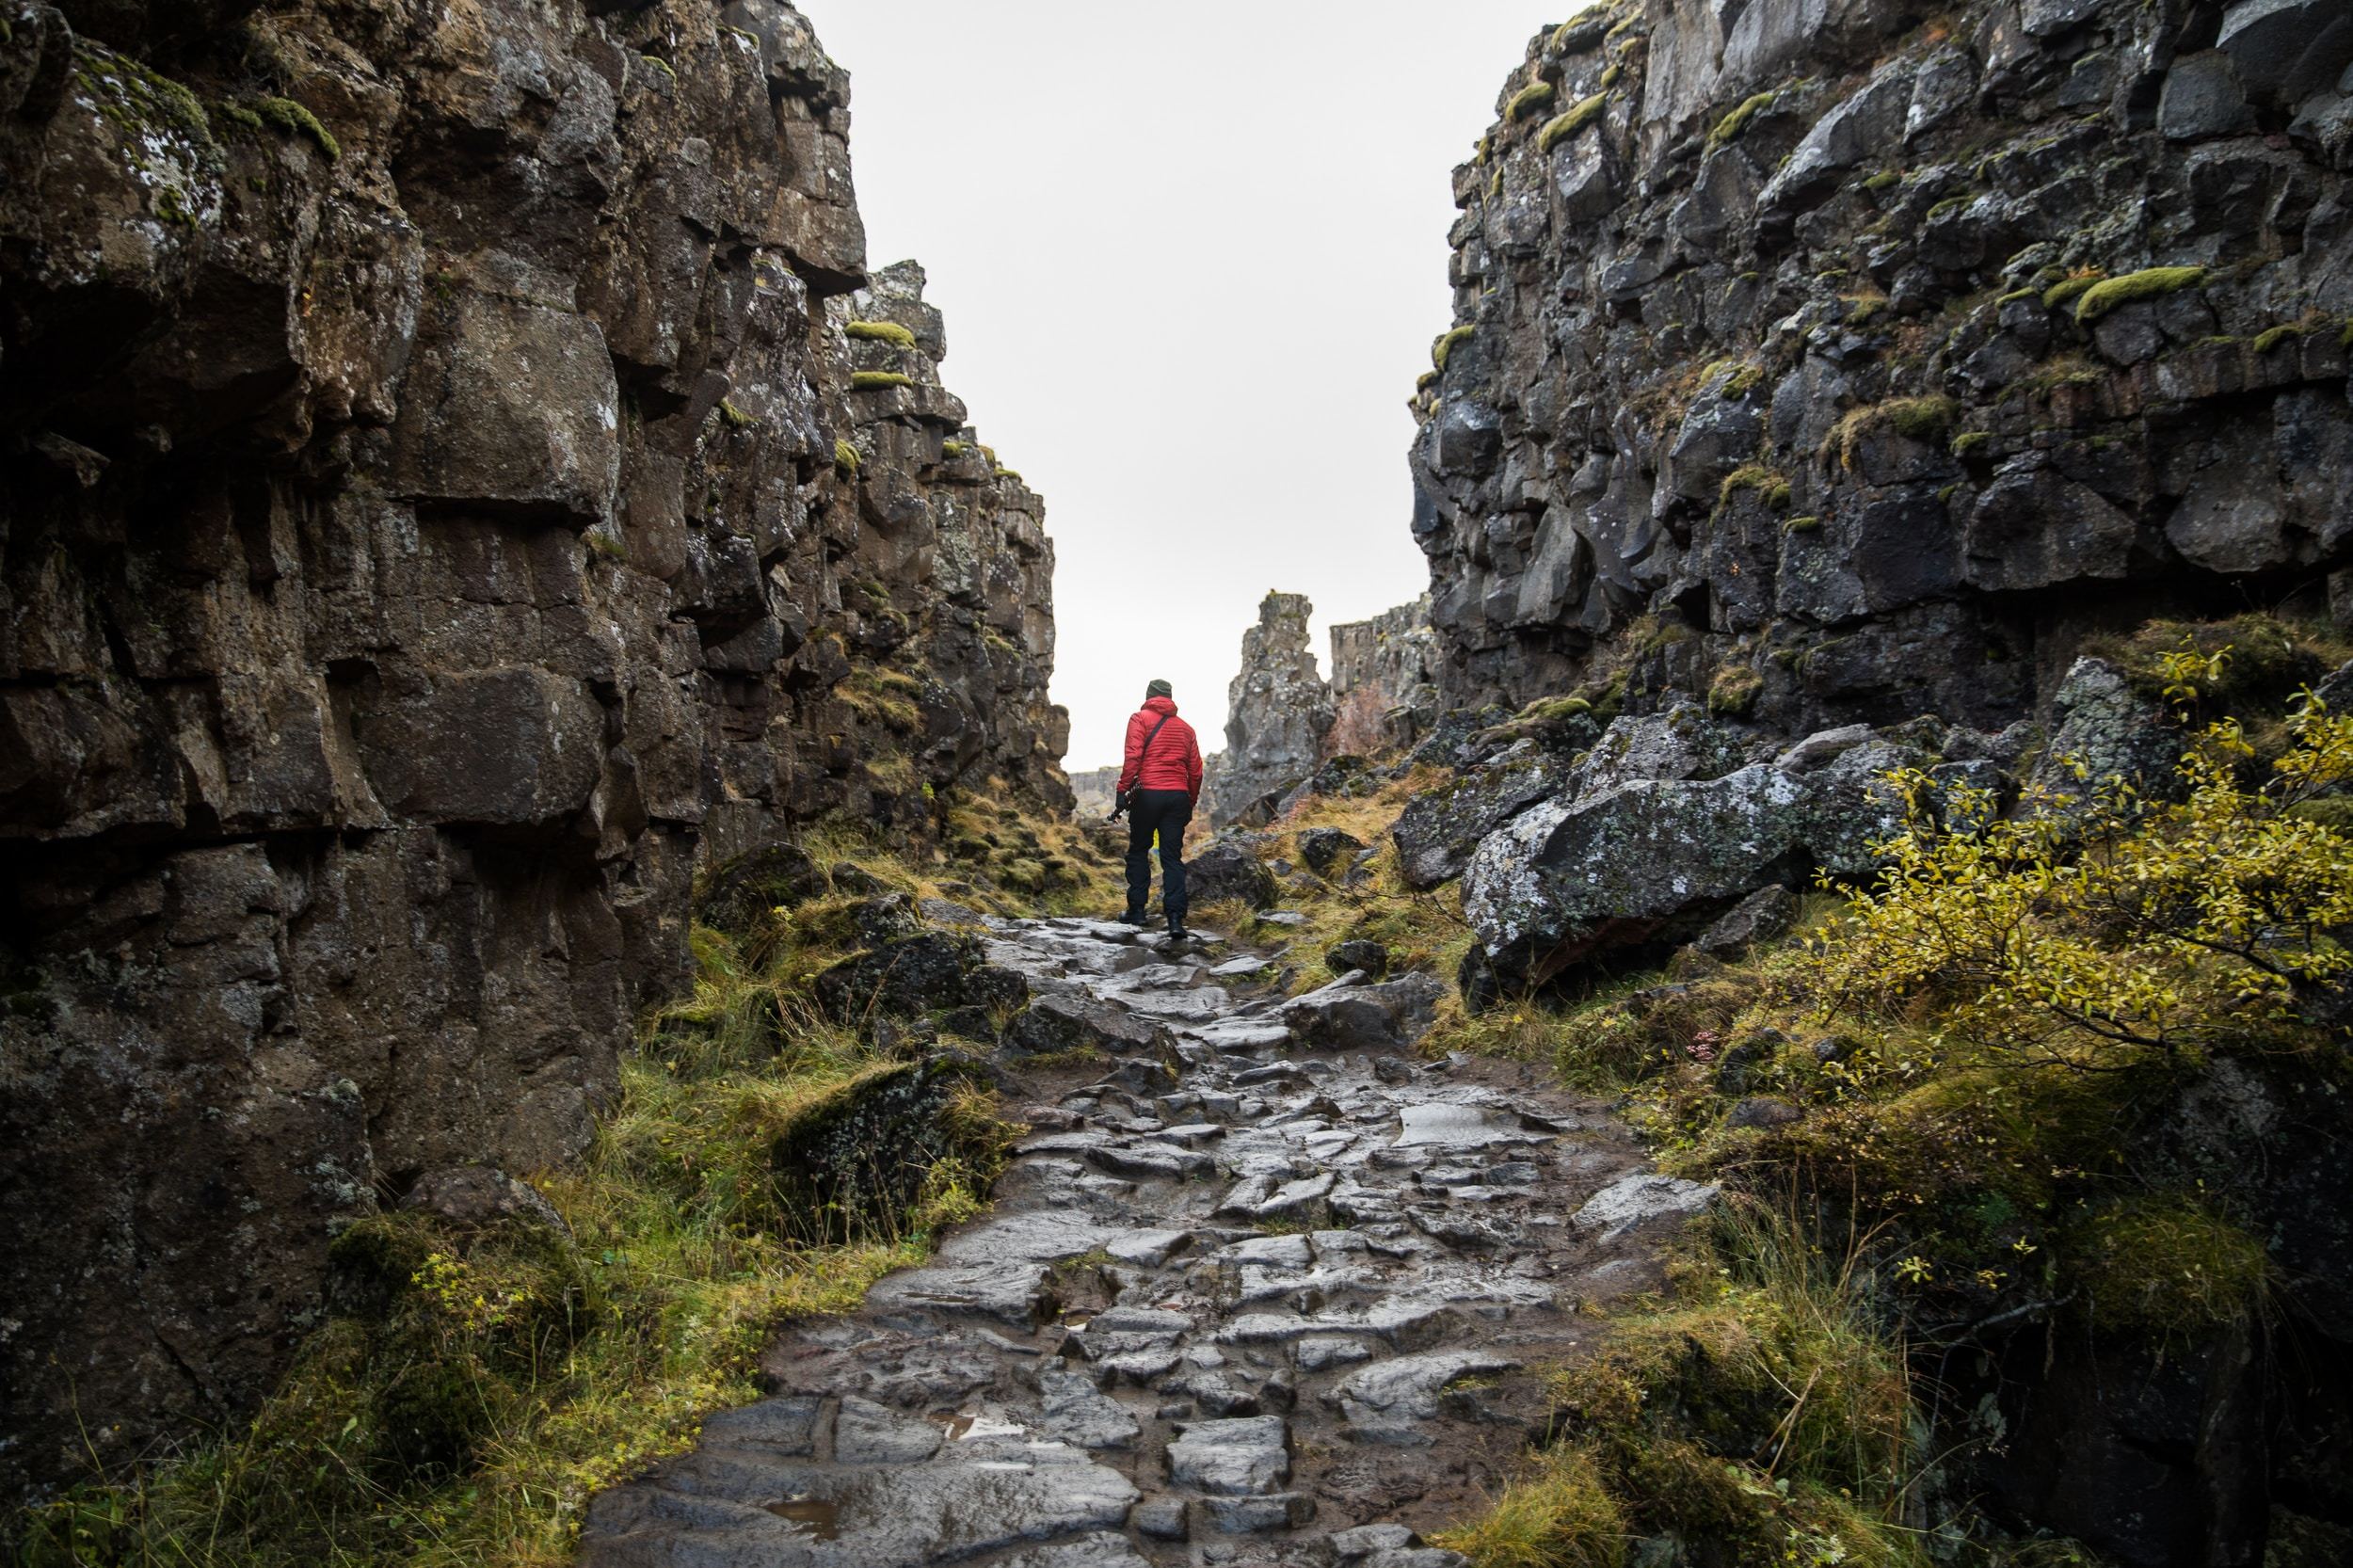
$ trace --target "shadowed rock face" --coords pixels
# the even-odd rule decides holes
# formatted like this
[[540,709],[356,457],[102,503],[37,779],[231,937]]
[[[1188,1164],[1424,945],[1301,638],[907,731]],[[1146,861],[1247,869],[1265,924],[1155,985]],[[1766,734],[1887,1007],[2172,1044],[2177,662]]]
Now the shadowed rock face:
[[5,1189],[7,1447],[0,1486],[59,1474],[77,1416],[111,1464],[160,1433],[234,1412],[268,1385],[315,1307],[326,1240],[345,1218],[448,1167],[525,1172],[578,1154],[639,1000],[683,978],[689,874],[835,809],[920,841],[941,791],[995,777],[1057,801],[1064,721],[1048,705],[1051,555],[1038,500],[979,442],[937,378],[946,337],[912,264],[868,275],[847,158],[848,80],[780,0],[468,5],[0,0],[0,738]]
[[1993,729],[2050,696],[2087,629],[2213,604],[2345,596],[2353,521],[2345,324],[2353,313],[2353,20],[2329,0],[2043,0],[1941,6],[1874,0],[1774,5],[1642,0],[1535,40],[1502,96],[1549,83],[1551,107],[1495,125],[1479,158],[1456,170],[1456,331],[1417,399],[1416,535],[1427,555],[1449,704],[1523,703],[1575,688],[1593,656],[1647,616],[1698,635],[1645,641],[1627,691],[1637,711],[1735,666],[1761,680],[1751,711],[1782,735],[1931,712]]

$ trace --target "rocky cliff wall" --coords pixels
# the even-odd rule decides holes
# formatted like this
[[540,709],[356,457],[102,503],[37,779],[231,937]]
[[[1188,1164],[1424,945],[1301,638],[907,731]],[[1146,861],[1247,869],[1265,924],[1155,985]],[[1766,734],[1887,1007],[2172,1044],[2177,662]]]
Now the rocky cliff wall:
[[1442,705],[1438,684],[1442,663],[1435,636],[1429,626],[1430,600],[1426,596],[1368,620],[1336,625],[1330,629],[1332,675],[1329,687],[1336,715],[1332,728],[1324,736],[1321,750],[1325,758],[1337,754],[1377,755],[1409,745],[1434,723]]
[[2085,631],[2157,612],[2344,600],[2353,526],[2353,414],[2345,390],[2353,300],[2353,17],[2338,0],[1974,0],[1960,6],[1900,0],[1622,0],[1538,37],[1504,88],[1495,127],[1456,176],[1455,320],[1417,396],[1416,536],[1430,559],[1447,696],[1457,706],[1571,695],[1655,708],[1673,691],[1705,692],[1792,736],[1829,724],[1915,715],[1993,726],[2048,699]]
[[325,1245],[340,1224],[440,1166],[561,1163],[584,1147],[639,1001],[683,980],[692,872],[831,811],[921,842],[956,792],[1002,783],[1059,801],[1063,719],[1047,705],[1052,557],[1036,499],[975,440],[936,376],[945,339],[911,266],[868,276],[847,158],[848,81],[781,0],[210,0],[199,5],[0,2],[0,908],[5,1051],[1,1481],[49,1478],[234,1412],[266,1387],[318,1309]]

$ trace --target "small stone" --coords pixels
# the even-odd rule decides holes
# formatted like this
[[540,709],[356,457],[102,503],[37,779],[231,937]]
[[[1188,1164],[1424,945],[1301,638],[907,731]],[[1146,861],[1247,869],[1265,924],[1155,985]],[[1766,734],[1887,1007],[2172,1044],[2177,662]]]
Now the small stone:
[[1302,1493],[1285,1493],[1243,1497],[1211,1497],[1206,1503],[1212,1523],[1220,1531],[1229,1534],[1251,1534],[1302,1528],[1313,1519],[1317,1508],[1313,1499]]
[[1182,1498],[1163,1496],[1149,1498],[1138,1504],[1130,1516],[1130,1522],[1139,1533],[1150,1539],[1176,1542],[1186,1541],[1190,1534],[1185,1502]]
[[1366,939],[1355,939],[1338,943],[1326,953],[1326,965],[1337,976],[1358,971],[1376,981],[1385,975],[1389,961],[1388,950],[1381,943]]
[[1801,1119],[1802,1112],[1787,1100],[1769,1096],[1755,1096],[1741,1099],[1726,1117],[1725,1125],[1730,1128],[1762,1129],[1788,1125]]

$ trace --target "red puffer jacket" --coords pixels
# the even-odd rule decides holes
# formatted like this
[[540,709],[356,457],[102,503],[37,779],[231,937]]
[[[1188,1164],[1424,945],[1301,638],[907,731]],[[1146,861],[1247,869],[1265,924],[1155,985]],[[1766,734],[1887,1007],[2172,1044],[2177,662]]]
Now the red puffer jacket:
[[[1193,726],[1176,714],[1176,706],[1170,697],[1148,697],[1142,710],[1130,717],[1127,734],[1124,763],[1117,789],[1184,790],[1196,804],[1203,779],[1203,762]],[[1148,756],[1144,755],[1146,736],[1153,736]]]

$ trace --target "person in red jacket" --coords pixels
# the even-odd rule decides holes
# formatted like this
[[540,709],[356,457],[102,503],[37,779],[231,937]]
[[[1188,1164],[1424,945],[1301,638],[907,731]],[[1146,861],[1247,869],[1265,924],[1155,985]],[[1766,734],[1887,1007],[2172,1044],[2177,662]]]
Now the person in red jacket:
[[1163,876],[1163,908],[1171,936],[1184,937],[1188,906],[1182,840],[1203,785],[1203,763],[1194,728],[1177,714],[1171,685],[1166,680],[1150,680],[1143,708],[1129,719],[1118,791],[1129,792],[1129,846],[1127,859],[1128,906],[1123,920],[1128,924],[1144,925],[1150,883],[1150,855],[1157,835]]

